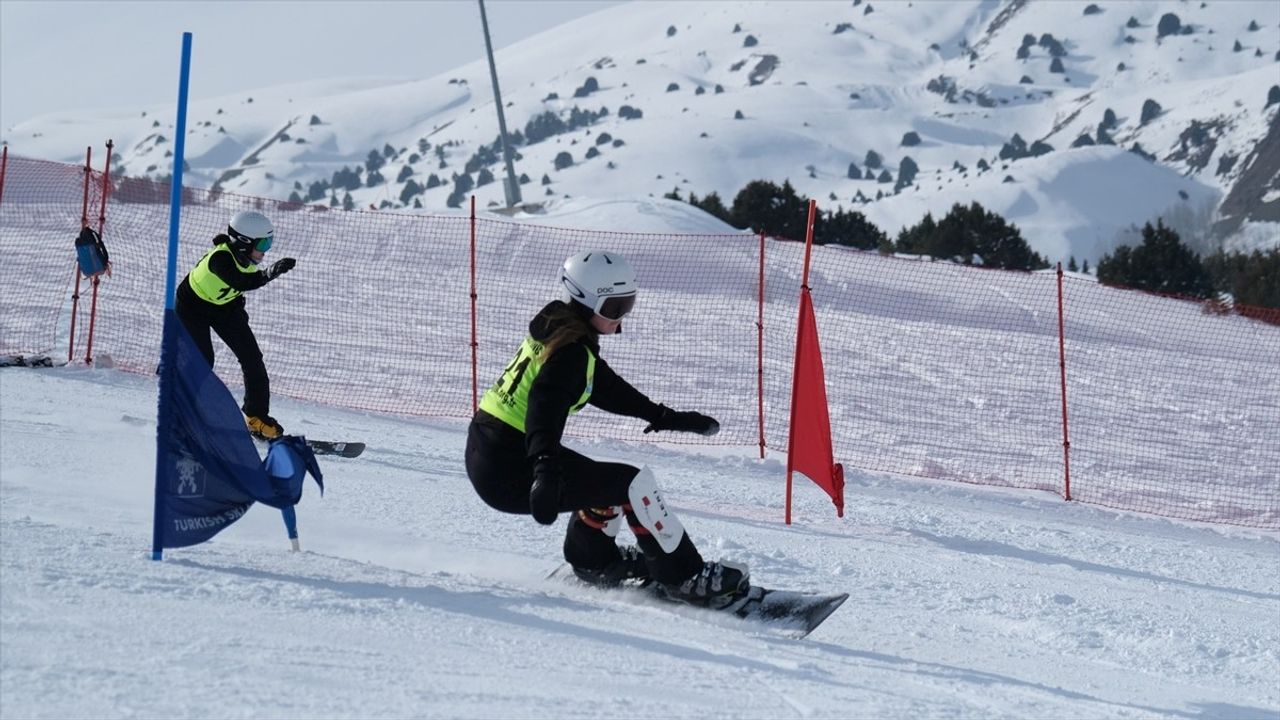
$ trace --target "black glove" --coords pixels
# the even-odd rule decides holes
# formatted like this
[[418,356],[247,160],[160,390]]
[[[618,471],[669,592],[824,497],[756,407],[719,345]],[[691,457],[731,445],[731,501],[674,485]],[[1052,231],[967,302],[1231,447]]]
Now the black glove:
[[529,498],[531,514],[538,523],[545,525],[553,524],[557,518],[560,500],[562,473],[560,461],[556,456],[544,455],[536,459],[534,467],[534,479]]
[[660,417],[652,422],[644,429],[645,433],[661,431],[678,431],[695,433],[706,436],[712,436],[719,432],[720,424],[712,417],[691,411],[674,411],[664,405],[659,405],[662,411]]
[[296,260],[290,257],[286,257],[272,264],[266,272],[268,280],[272,280],[279,276],[284,274],[292,269],[296,264]]

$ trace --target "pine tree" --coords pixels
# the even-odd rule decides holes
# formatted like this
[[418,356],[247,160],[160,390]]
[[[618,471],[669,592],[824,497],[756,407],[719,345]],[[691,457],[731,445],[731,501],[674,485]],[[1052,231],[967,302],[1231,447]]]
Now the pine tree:
[[804,240],[807,218],[807,201],[801,199],[787,180],[782,187],[763,180],[749,182],[735,197],[731,210],[732,224],[736,227],[750,228],[772,235],[793,240]]
[[719,195],[714,191],[699,200],[690,195],[690,203],[698,207],[708,213],[729,224],[733,224],[731,212],[724,205]]
[[1211,279],[1212,285],[1217,289],[1230,292],[1237,304],[1280,309],[1280,248],[1274,248],[1266,252],[1256,250],[1249,254],[1218,252],[1203,259],[1203,264]]
[[1280,248],[1274,248],[1265,253],[1255,250],[1249,258],[1235,284],[1233,290],[1236,302],[1240,304],[1276,309],[1280,309]]
[[926,213],[922,220],[914,226],[900,230],[896,243],[898,251],[907,254],[921,255],[928,254],[925,249],[927,239],[937,230],[937,225],[931,213]]
[[404,186],[400,194],[399,199],[402,204],[408,204],[409,200],[422,193],[424,189],[414,181],[416,180],[410,179]]
[[1148,222],[1142,228],[1142,243],[1135,248],[1119,247],[1114,254],[1104,256],[1098,263],[1097,273],[1099,281],[1109,285],[1124,286],[1172,295],[1206,298],[1213,294],[1212,279],[1197,255],[1184,245],[1176,232],[1164,226],[1161,219],[1154,227]]
[[1031,250],[1016,226],[1009,223],[1000,215],[986,210],[978,202],[966,206],[957,203],[941,220],[935,221],[929,213],[916,226],[902,229],[896,243],[900,252],[915,254],[923,254],[942,259],[955,259],[968,265],[976,261],[986,266],[1010,269],[1029,270],[1048,267],[1047,260]]
[[835,213],[820,212],[815,224],[815,243],[834,243],[868,250],[878,248],[888,241],[887,235],[858,211],[846,211],[839,207]]

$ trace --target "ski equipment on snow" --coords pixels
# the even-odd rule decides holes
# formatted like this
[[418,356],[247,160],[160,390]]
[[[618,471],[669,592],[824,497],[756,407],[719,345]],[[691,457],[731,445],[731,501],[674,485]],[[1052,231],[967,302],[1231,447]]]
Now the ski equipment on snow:
[[318,455],[334,455],[346,458],[354,458],[360,456],[366,448],[366,444],[362,442],[342,442],[307,440],[307,446]]
[[30,356],[15,355],[4,355],[0,357],[0,367],[53,367],[55,362],[47,355]]
[[624,592],[641,593],[665,603],[691,608],[699,612],[728,613],[745,621],[777,630],[786,636],[798,639],[808,636],[839,608],[849,597],[847,593],[815,593],[775,589],[752,585],[745,596],[722,608],[698,607],[667,596],[659,583],[653,582],[636,583],[624,581],[614,589],[577,579],[570,564],[564,563],[549,574],[548,579],[561,579],[568,582],[591,587],[606,592]]
[[[334,456],[346,458],[354,458],[360,456],[366,448],[366,444],[362,442],[345,442],[305,439],[306,446],[316,455]],[[269,441],[253,435],[255,441],[260,443]]]

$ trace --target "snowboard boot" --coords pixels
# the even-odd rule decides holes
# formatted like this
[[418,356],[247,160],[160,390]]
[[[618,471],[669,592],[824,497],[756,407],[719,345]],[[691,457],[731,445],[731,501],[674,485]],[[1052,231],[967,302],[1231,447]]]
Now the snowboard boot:
[[261,416],[247,416],[246,421],[251,434],[256,438],[269,440],[280,437],[283,433],[283,428],[275,419],[268,415]]
[[708,562],[698,572],[681,583],[664,583],[661,588],[669,598],[694,605],[716,609],[723,609],[740,599],[746,597],[750,588],[748,566],[743,563],[728,561]]
[[636,546],[629,545],[619,548],[621,557],[602,568],[593,569],[574,567],[573,572],[580,580],[589,584],[607,588],[617,587],[625,581],[639,581],[644,584],[650,578],[646,560],[642,553]]

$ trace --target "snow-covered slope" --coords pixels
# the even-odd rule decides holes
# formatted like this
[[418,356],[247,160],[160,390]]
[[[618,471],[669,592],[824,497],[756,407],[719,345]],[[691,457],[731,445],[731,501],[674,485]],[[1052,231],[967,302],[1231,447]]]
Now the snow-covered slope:
[[[1033,247],[1051,259],[1097,259],[1126,227],[1164,215],[1194,243],[1206,244],[1211,224],[1237,247],[1276,244],[1280,222],[1278,109],[1267,96],[1280,77],[1280,4],[1238,1],[1048,2],[973,0],[875,3],[855,2],[629,3],[595,13],[501,50],[497,55],[509,132],[520,132],[516,170],[530,179],[521,189],[526,203],[567,197],[717,192],[727,201],[751,179],[786,180],[827,207],[857,207],[890,234],[956,202],[978,202],[1016,221]],[[461,175],[484,184],[473,190],[483,206],[504,204],[497,125],[486,62],[478,61],[437,77],[408,81],[371,78],[279,86],[191,103],[187,182],[261,196],[368,206],[444,208]],[[171,170],[173,107],[39,117],[4,131],[13,153],[72,161],[110,136],[120,149],[118,172],[166,176]],[[551,112],[568,124],[577,108],[576,128],[530,142],[530,121]],[[1038,157],[1000,157],[1015,135]],[[911,185],[897,188],[908,159],[920,169]],[[1179,31],[1160,37],[1162,17],[1178,17]],[[1100,142],[1100,130],[1115,146],[1073,148],[1077,142]],[[556,169],[562,152],[573,164]]]
[[[272,411],[290,430],[320,439],[362,439],[371,447],[357,460],[324,459],[325,496],[309,484],[298,512],[304,553],[290,554],[278,512],[259,506],[209,543],[148,559],[154,481],[156,392],[154,375],[68,367],[0,370],[0,714],[5,718],[128,717],[790,718],[975,717],[1274,718],[1280,710],[1280,539],[1276,532],[1178,522],[1064,501],[1057,495],[848,470],[844,519],[819,489],[797,477],[793,525],[783,524],[785,456],[758,459],[756,445],[702,447],[640,441],[642,424],[625,422],[625,439],[601,439],[603,413],[590,408],[570,421],[570,446],[597,457],[650,466],[705,557],[747,561],[759,585],[851,593],[849,602],[809,639],[796,641],[724,618],[554,582],[544,576],[560,562],[565,518],[551,528],[490,510],[474,494],[464,472],[465,422],[375,415],[276,397]],[[849,374],[902,389],[923,382],[953,396],[917,413],[886,405],[871,436],[885,456],[990,454],[990,439],[1022,419],[1006,393],[973,389],[987,368],[965,357],[976,348],[1011,347],[1050,321],[1009,280],[1026,276],[929,263],[946,274],[983,274],[990,288],[981,308],[1011,307],[1022,320],[1001,327],[999,313],[977,313],[982,321],[925,334],[916,322],[888,313],[854,324],[821,301],[848,284],[823,259],[860,252],[819,247],[813,278],[836,417],[864,399]],[[1157,328],[1133,322],[1123,308],[1103,306],[1067,326],[1103,346],[1071,371],[1103,392],[1148,409],[1143,422],[1176,426],[1162,442],[1143,447],[1141,462],[1165,492],[1173,472],[1220,457],[1274,469],[1265,435],[1277,396],[1274,374],[1205,367],[1219,335],[1176,320],[1197,308],[1156,309]],[[656,334],[678,338],[717,318],[691,309],[701,276],[648,289],[631,331],[607,341],[613,365],[655,399],[706,410],[726,401],[709,381],[679,382],[645,346]],[[645,232],[726,232],[698,210],[678,202],[573,197],[516,221]],[[267,297],[250,297],[255,327],[272,358],[312,351],[316,343],[277,333],[290,317]],[[685,344],[693,364],[710,362],[726,377],[750,376],[752,359],[708,332]],[[527,292],[501,300],[510,338],[552,289],[521,263]],[[1112,388],[1088,369],[1105,356],[1144,355],[1142,383]],[[352,292],[341,306],[366,329],[386,315],[378,294]],[[1127,442],[1099,404],[1072,407],[1075,433],[1095,424],[1112,441]],[[398,356],[375,366],[380,385],[433,382]],[[879,271],[863,293],[929,293],[902,281],[900,270]],[[2,268],[20,283],[48,269],[10,251]],[[1223,413],[1175,391],[1193,380],[1200,394],[1243,398]],[[775,243],[795,274],[771,291],[794,297],[800,247]],[[1000,359],[1001,387],[1017,388],[1022,367],[1012,353]],[[149,312],[159,291],[122,295],[130,312]],[[1188,432],[1217,440],[1212,455],[1181,444]],[[298,272],[322,272],[332,256],[304,256]],[[417,257],[426,266],[446,268],[447,247]],[[936,339],[912,358],[906,348],[921,335]],[[1025,467],[1038,461],[1033,453],[1000,458]],[[1216,331],[1228,334],[1237,319],[1223,318]],[[109,282],[126,283],[126,265]]]
[[805,483],[797,486],[795,524],[783,525],[783,460],[757,461],[754,448],[722,449],[715,455],[645,443],[575,442],[573,446],[596,456],[652,466],[704,555],[747,561],[760,584],[851,593],[851,599],[810,638],[798,642],[724,618],[543,579],[559,562],[565,519],[550,528],[490,510],[474,495],[463,469],[464,424],[394,419],[281,400],[275,412],[296,430],[315,437],[360,437],[372,445],[359,460],[324,460],[325,496],[309,484],[297,512],[304,553],[290,554],[279,512],[259,505],[209,543],[148,560],[155,453],[155,380],[112,370],[0,370],[0,707],[5,718],[130,717],[770,718],[979,717],[1274,718],[1279,711],[1280,555],[1274,533],[1196,526],[1106,511],[1043,494],[850,473],[846,518],[837,520],[824,494]]

